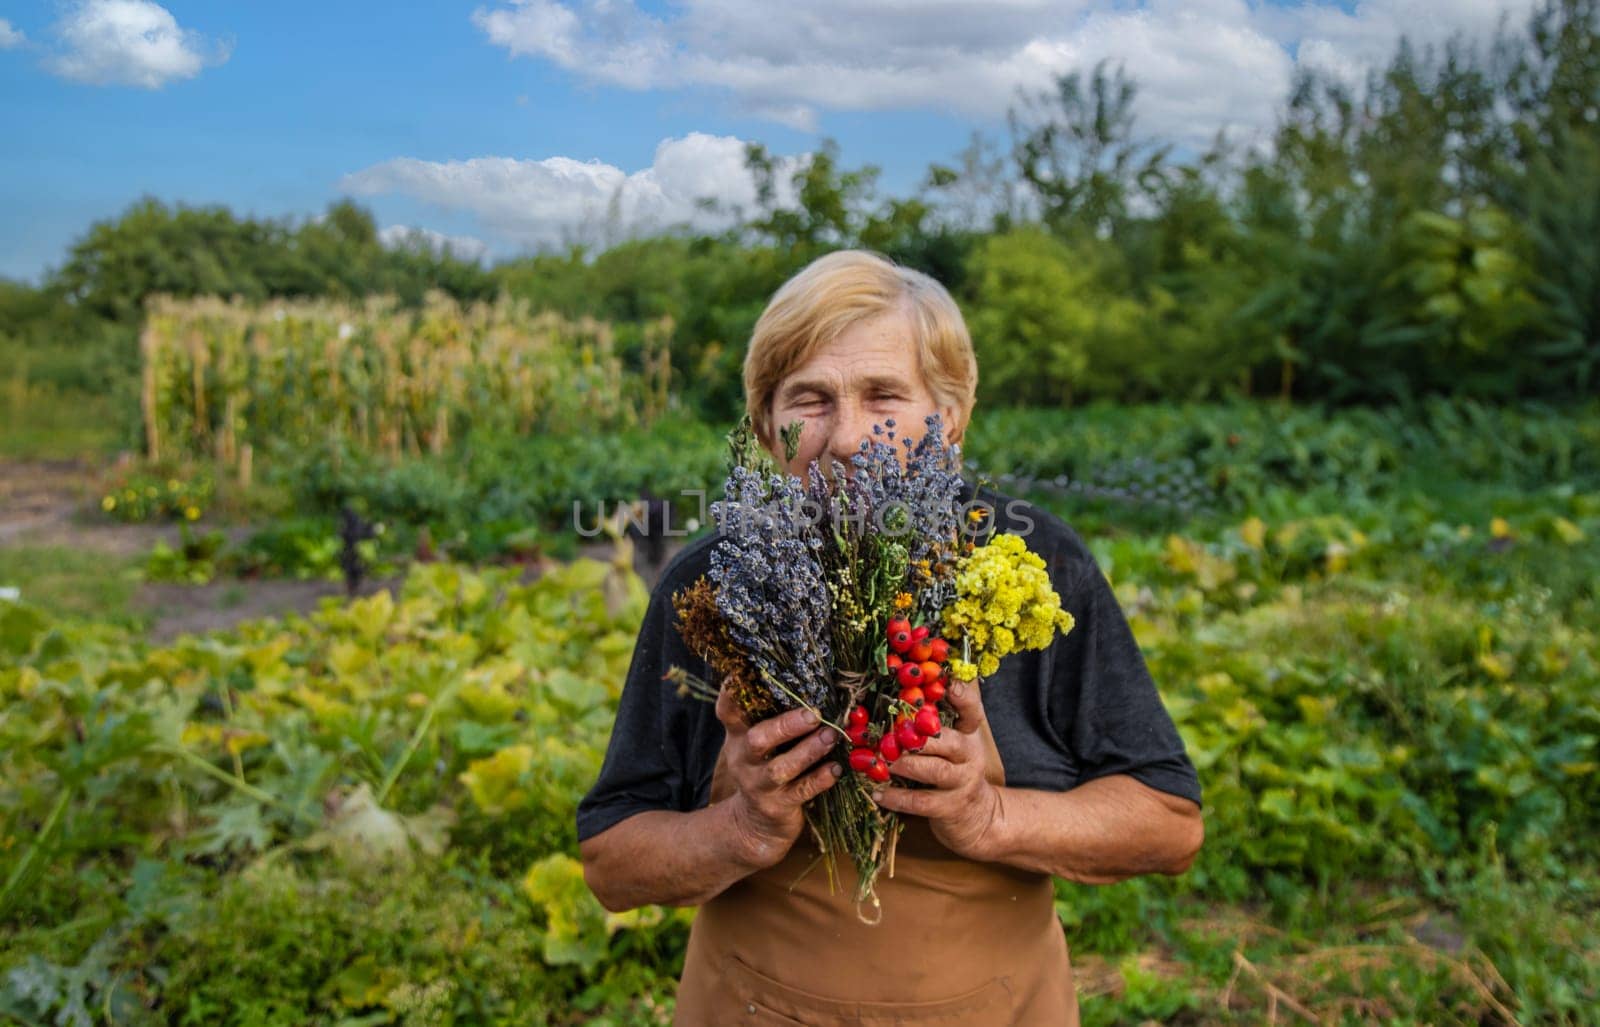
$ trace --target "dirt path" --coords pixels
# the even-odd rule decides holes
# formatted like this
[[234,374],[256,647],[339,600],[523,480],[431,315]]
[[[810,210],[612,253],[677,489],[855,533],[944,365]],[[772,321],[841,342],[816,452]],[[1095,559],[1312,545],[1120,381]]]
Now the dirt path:
[[[58,547],[105,554],[120,563],[142,559],[159,540],[177,548],[182,538],[177,524],[120,524],[101,517],[97,504],[108,469],[74,461],[19,461],[0,459],[0,549]],[[246,620],[314,611],[325,596],[345,596],[345,586],[341,581],[222,578],[203,585],[144,581],[130,601],[131,613],[149,616],[148,641],[162,645],[183,634],[221,630]],[[364,581],[359,594],[366,595],[387,587],[397,591],[404,575]],[[608,543],[580,546],[580,555],[609,561],[616,553]],[[249,524],[222,528],[230,543],[241,541],[253,532]],[[656,568],[634,563],[647,582],[654,582]]]

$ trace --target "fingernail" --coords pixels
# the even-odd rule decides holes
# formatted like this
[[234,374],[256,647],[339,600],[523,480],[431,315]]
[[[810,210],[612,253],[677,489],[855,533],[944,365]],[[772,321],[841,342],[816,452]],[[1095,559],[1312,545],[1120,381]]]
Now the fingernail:
[[815,711],[809,709],[803,710],[803,722],[807,724],[812,724],[817,723],[819,719]]
[[872,800],[876,803],[881,802],[884,796],[884,792],[881,790],[877,790],[872,793]]
[[841,776],[843,772],[843,767],[836,763],[831,765],[830,770],[833,777],[837,778]]
[[835,732],[831,729],[825,729],[819,733],[819,740],[825,745],[832,745],[835,740]]
[[966,693],[966,686],[962,683],[956,683],[951,688],[949,693],[956,698],[964,698]]

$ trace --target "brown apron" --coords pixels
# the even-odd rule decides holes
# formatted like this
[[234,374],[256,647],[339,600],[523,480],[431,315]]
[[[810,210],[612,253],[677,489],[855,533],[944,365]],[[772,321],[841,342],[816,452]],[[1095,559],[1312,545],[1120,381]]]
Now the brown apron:
[[[1013,1024],[1077,1027],[1078,1007],[1063,931],[1055,913],[1050,876],[959,857],[936,840],[925,818],[905,816],[892,878],[885,872],[877,879],[882,918],[875,926],[859,921],[853,899],[854,873],[846,860],[834,894],[809,832],[804,832],[783,861],[738,882],[699,908],[692,925],[677,1001],[675,1023],[692,1027],[734,1025],[939,1025],[943,1027],[1000,1027]],[[988,724],[983,725],[991,782],[1003,785],[1004,775]],[[725,797],[728,787],[720,773],[713,776],[712,801]]]

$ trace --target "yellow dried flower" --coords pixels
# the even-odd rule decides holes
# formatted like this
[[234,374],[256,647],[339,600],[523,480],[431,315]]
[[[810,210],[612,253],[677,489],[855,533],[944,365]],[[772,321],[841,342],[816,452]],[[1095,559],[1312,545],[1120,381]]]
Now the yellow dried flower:
[[1074,617],[1061,608],[1060,597],[1051,585],[1044,561],[1017,536],[1001,534],[982,547],[975,547],[959,564],[955,579],[957,599],[942,611],[942,631],[955,647],[964,646],[963,658],[950,660],[951,675],[964,680],[996,673],[1001,659],[1013,652],[1046,648],[1058,632],[1067,633],[1074,625]]

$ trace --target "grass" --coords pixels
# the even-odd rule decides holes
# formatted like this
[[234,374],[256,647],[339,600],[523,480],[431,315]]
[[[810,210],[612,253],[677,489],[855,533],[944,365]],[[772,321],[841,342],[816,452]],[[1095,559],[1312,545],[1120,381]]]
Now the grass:
[[0,457],[35,460],[106,456],[115,453],[122,441],[122,433],[118,426],[124,405],[115,398],[29,382],[19,375],[0,383]]
[[145,626],[146,616],[132,611],[132,599],[142,580],[143,556],[118,556],[99,551],[57,546],[0,547],[0,587],[14,587],[20,590],[20,598],[56,616],[113,622],[137,629]]

